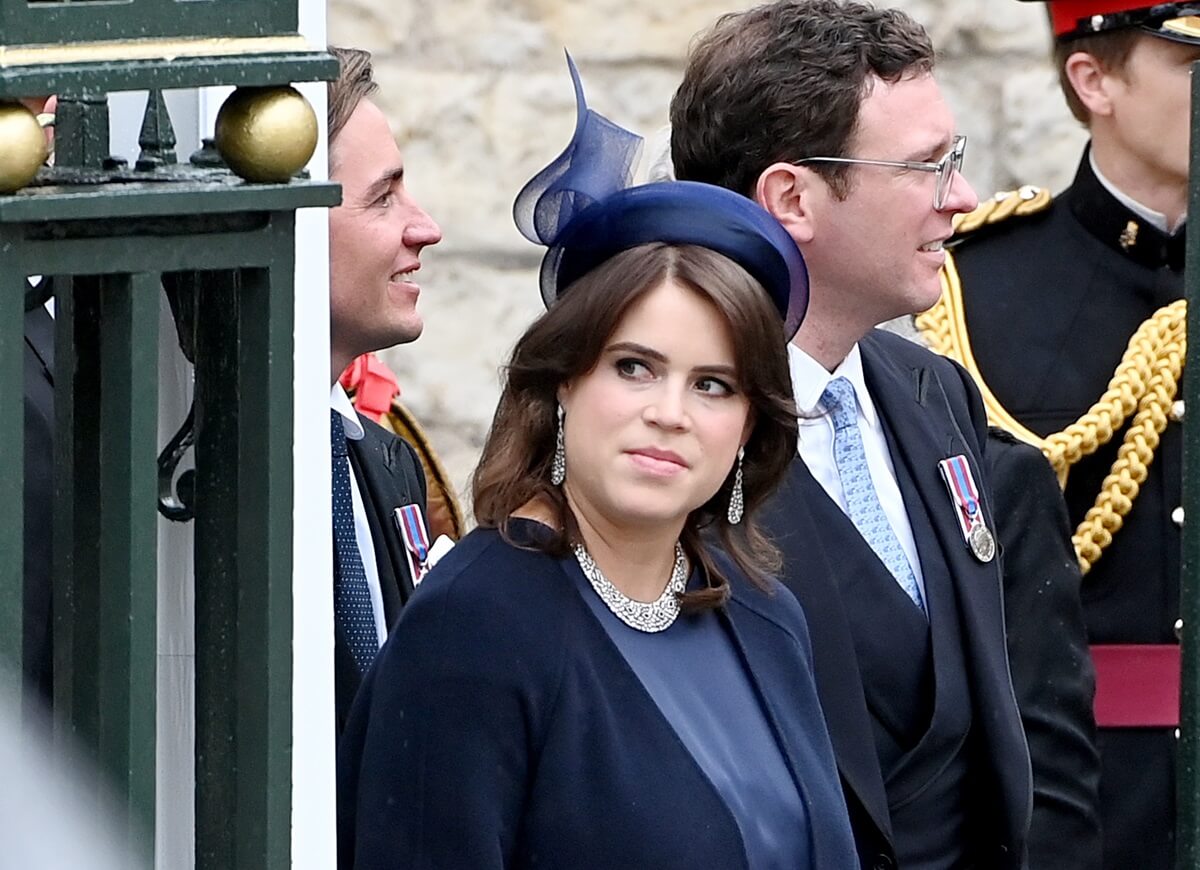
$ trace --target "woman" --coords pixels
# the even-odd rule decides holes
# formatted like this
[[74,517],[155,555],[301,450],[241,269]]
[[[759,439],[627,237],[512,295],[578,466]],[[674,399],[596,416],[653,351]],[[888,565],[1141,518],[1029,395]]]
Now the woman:
[[798,603],[769,579],[774,551],[754,527],[754,513],[783,475],[795,452],[796,431],[785,348],[806,304],[806,275],[797,248],[781,227],[749,200],[706,185],[667,183],[622,190],[628,157],[598,172],[601,156],[633,154],[629,134],[585,109],[575,76],[581,118],[571,148],[518,197],[518,225],[551,246],[542,271],[543,294],[554,301],[519,341],[474,482],[474,506],[479,525],[425,577],[384,647],[358,701],[341,750],[340,865],[361,868],[851,868],[857,865],[843,798],[814,685],[807,632]]

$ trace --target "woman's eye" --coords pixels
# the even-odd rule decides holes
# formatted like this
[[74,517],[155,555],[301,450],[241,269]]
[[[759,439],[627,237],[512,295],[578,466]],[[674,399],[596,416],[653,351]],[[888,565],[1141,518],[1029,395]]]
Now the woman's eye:
[[629,378],[643,378],[650,375],[650,369],[645,363],[637,359],[625,358],[616,361],[616,369],[621,376]]
[[697,381],[696,388],[702,393],[715,396],[725,396],[734,394],[735,390],[731,385],[720,379],[712,377],[706,377]]

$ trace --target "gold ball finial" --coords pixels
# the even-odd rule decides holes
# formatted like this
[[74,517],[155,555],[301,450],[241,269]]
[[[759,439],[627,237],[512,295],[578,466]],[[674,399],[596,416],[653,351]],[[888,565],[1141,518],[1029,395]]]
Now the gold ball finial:
[[48,147],[46,136],[33,112],[19,103],[0,103],[0,193],[12,193],[24,187],[32,181],[48,157]]
[[215,123],[215,144],[223,159],[236,174],[248,181],[266,183],[285,183],[311,160],[318,140],[317,118],[310,104],[296,89],[290,86],[274,87],[240,87],[222,105]]

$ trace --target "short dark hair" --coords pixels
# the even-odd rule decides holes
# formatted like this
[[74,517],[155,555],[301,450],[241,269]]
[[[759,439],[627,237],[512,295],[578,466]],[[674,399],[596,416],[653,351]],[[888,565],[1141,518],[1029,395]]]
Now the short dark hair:
[[1067,75],[1066,62],[1071,55],[1081,52],[1091,55],[1105,71],[1119,75],[1123,73],[1129,57],[1138,39],[1142,37],[1155,38],[1135,28],[1126,28],[1067,40],[1056,40],[1053,55],[1060,85],[1071,113],[1077,120],[1087,126],[1090,122],[1090,112],[1080,99]]
[[329,46],[328,51],[340,62],[339,76],[328,85],[328,142],[333,143],[361,100],[370,97],[379,89],[373,78],[372,57],[366,50]]
[[702,247],[651,243],[620,252],[573,283],[520,337],[508,363],[503,391],[473,479],[473,506],[479,525],[498,528],[507,539],[507,522],[516,510],[537,497],[546,500],[556,512],[561,532],[545,545],[548,551],[562,556],[580,533],[561,489],[549,482],[556,435],[558,387],[594,369],[606,344],[630,305],[671,278],[715,304],[732,331],[739,385],[749,399],[754,421],[743,464],[744,519],[734,526],[725,518],[733,483],[732,472],[716,494],[688,517],[680,540],[691,558],[704,566],[710,586],[682,596],[685,611],[719,607],[728,597],[728,582],[703,541],[713,531],[727,553],[752,582],[764,585],[766,576],[779,571],[779,553],[755,524],[755,513],[780,483],[796,453],[797,425],[781,319],[765,290],[742,267],[718,253]]
[[[751,197],[760,172],[774,162],[794,162],[809,157],[844,157],[856,132],[861,101],[868,94],[872,76],[888,82],[933,71],[933,46],[924,28],[905,13],[864,3],[833,0],[780,0],[742,12],[725,15],[693,44],[683,80],[671,103],[671,151],[677,178],[717,184]],[[826,164],[812,167],[824,176],[838,196],[846,195],[846,165]]]

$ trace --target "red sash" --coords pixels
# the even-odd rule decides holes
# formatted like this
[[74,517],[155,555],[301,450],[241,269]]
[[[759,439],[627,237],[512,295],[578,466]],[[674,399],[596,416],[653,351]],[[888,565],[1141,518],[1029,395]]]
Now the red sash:
[[1174,728],[1179,725],[1181,667],[1180,648],[1178,644],[1142,645],[1092,645],[1090,649],[1096,672],[1095,719],[1098,727],[1117,728],[1145,727]]

